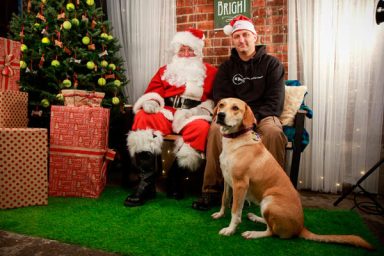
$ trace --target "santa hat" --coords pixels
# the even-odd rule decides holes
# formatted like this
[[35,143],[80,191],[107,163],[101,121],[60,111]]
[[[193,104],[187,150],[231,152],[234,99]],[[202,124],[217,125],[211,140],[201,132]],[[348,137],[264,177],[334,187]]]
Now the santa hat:
[[232,19],[228,25],[224,26],[223,31],[226,35],[231,35],[235,32],[239,30],[247,30],[255,34],[256,35],[257,34],[251,19],[242,15],[239,15]]
[[171,47],[176,55],[179,50],[181,46],[181,45],[185,45],[191,47],[194,51],[196,55],[202,57],[202,50],[204,46],[204,39],[205,39],[203,31],[197,29],[191,28],[190,28],[185,31],[179,32],[176,33],[171,42]]

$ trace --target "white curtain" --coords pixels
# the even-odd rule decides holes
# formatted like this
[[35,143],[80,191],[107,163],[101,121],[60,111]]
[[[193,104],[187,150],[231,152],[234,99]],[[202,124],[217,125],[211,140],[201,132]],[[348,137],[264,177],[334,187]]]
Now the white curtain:
[[[340,191],[343,183],[353,184],[380,159],[381,144],[383,133],[384,88],[384,24],[379,25],[375,23],[376,0],[315,0],[311,1],[289,0],[289,79],[300,79],[309,89],[309,94],[305,102],[313,109],[314,115],[312,120],[307,119],[306,127],[311,137],[310,145],[304,152],[299,178],[299,188],[308,188],[316,191],[333,192]],[[378,192],[378,170],[366,179],[363,184],[365,189],[371,192]]]
[[113,29],[112,34],[119,39],[122,46],[120,53],[125,62],[124,66],[127,76],[130,81],[126,87],[124,92],[128,99],[128,103],[133,104],[143,93],[149,82],[160,66],[164,65],[170,60],[171,56],[168,50],[169,44],[176,31],[176,0],[107,0],[107,8],[108,18],[111,22]]

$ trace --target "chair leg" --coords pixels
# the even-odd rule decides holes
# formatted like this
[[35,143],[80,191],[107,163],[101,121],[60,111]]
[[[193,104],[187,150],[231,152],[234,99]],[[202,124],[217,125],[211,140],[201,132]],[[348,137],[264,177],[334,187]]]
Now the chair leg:
[[299,171],[302,147],[301,144],[304,128],[305,115],[304,113],[300,113],[298,112],[295,117],[295,135],[293,145],[292,161],[291,163],[290,180],[296,189],[297,185]]

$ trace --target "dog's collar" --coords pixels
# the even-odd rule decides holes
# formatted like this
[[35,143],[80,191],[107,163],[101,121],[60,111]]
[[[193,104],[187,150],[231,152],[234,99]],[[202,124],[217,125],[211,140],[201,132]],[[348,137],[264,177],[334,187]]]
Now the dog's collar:
[[223,134],[223,137],[228,138],[235,138],[251,130],[253,130],[253,127],[250,127],[246,128],[237,132],[232,133],[228,134]]

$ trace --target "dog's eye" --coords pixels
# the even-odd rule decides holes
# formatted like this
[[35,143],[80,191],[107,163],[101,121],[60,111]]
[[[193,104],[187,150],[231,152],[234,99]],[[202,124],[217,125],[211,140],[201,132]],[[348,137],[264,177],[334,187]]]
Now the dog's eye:
[[219,108],[223,108],[224,107],[224,103],[220,103],[218,106]]
[[238,111],[240,109],[236,106],[232,106],[232,110],[234,111]]

